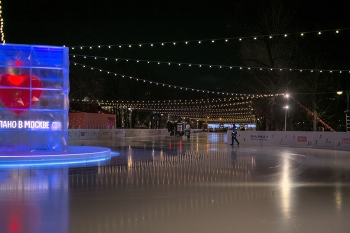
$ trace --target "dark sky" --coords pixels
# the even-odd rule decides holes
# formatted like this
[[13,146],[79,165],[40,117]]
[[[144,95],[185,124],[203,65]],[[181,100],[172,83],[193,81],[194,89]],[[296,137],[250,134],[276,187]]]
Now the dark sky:
[[[122,1],[118,0],[81,1],[75,0],[47,1],[39,0],[2,0],[5,38],[7,43],[57,45],[76,46],[108,44],[114,45],[121,44],[134,44],[150,42],[197,40],[204,39],[248,36],[244,30],[244,22],[240,21],[241,1],[251,6],[251,11],[246,13],[253,19],[260,10],[259,5],[261,1],[256,0],[236,1],[210,1],[206,0],[194,1],[151,0],[147,1],[133,0]],[[185,62],[207,64],[242,65],[236,55],[239,48],[236,43],[226,44],[221,42],[214,45],[210,43],[204,44],[192,43],[186,46],[182,45],[147,48],[129,48],[107,50],[87,49],[82,51],[70,50],[71,54],[75,53],[102,56],[163,61]],[[348,27],[350,22],[345,1],[296,1],[285,1],[287,10],[291,11],[301,31],[313,31],[342,28]],[[226,70],[212,69],[201,70],[197,68],[181,67],[169,67],[150,65],[148,69],[163,78],[165,83],[182,86],[200,88],[213,88],[213,85],[224,87],[227,79],[239,75],[238,71],[231,72]],[[93,66],[101,66],[112,71],[119,72],[111,67],[92,61],[86,62]]]
[[[81,1],[73,0],[50,1],[46,0],[33,0],[29,1],[23,0],[15,1],[3,0],[3,15],[5,23],[5,33],[8,43],[46,44],[53,45],[83,45],[131,43],[162,41],[171,41],[195,39],[216,38],[231,36],[242,36],[229,30],[228,25],[234,26],[239,13],[241,2],[247,2],[251,5],[251,9],[248,13],[252,13],[252,18],[259,8],[260,0],[233,1],[210,1],[206,0],[198,1],[175,1],[151,0],[147,1],[135,0],[122,1],[118,0]],[[298,20],[299,27],[306,31],[347,27],[350,21],[345,1],[317,1],[311,0],[307,1],[293,0],[284,1],[286,10],[292,10]]]
[[5,21],[5,32],[10,43],[32,43],[60,45],[102,44],[152,42],[156,41],[196,39],[227,36],[226,27],[236,4],[233,0],[223,4],[215,1],[140,1],[108,1],[104,0],[98,1],[48,1],[35,0],[31,1],[22,1],[22,5],[17,3],[20,1],[8,1],[3,3],[3,13]]

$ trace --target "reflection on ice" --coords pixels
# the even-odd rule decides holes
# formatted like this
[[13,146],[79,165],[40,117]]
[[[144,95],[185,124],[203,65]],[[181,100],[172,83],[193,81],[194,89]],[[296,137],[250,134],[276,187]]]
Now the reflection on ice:
[[[123,138],[118,141],[94,141],[92,145],[108,146],[119,153],[103,164],[65,169],[47,169],[46,172],[58,173],[63,170],[69,174],[65,176],[64,186],[59,182],[52,183],[50,179],[42,179],[40,185],[29,178],[34,170],[27,172],[24,178],[18,178],[17,171],[0,173],[1,194],[0,205],[6,207],[2,215],[10,208],[9,200],[20,205],[19,197],[37,205],[33,212],[45,212],[45,217],[39,219],[33,228],[46,230],[45,224],[56,226],[51,222],[57,219],[66,227],[69,219],[68,230],[57,228],[62,232],[102,232],[106,233],[123,232],[167,232],[171,233],[182,232],[269,232],[273,233],[286,232],[331,232],[345,232],[348,227],[348,214],[350,210],[350,202],[346,197],[350,195],[349,156],[345,153],[334,154],[328,151],[278,147],[232,147],[224,143],[225,137],[199,134],[187,140],[176,138],[147,139]],[[10,218],[0,220],[1,226],[6,226],[5,232],[10,229],[15,230],[17,225],[11,223]],[[65,211],[59,210],[55,203],[68,207]],[[11,190],[20,190],[15,196]],[[89,141],[77,142],[88,145]],[[41,211],[52,208],[53,212]],[[54,180],[61,180],[58,175]],[[14,187],[9,186],[17,183]]]
[[291,211],[290,209],[293,202],[293,200],[291,200],[291,196],[292,182],[291,180],[292,176],[290,176],[290,170],[291,170],[289,162],[291,160],[287,158],[283,158],[282,165],[282,172],[280,186],[281,184],[281,208],[284,218],[288,220],[291,216],[290,215]]
[[0,190],[1,194],[0,203],[0,232],[7,233],[44,233],[48,232],[59,233],[63,233],[68,232],[68,169],[52,169],[48,170],[14,170],[0,171]]

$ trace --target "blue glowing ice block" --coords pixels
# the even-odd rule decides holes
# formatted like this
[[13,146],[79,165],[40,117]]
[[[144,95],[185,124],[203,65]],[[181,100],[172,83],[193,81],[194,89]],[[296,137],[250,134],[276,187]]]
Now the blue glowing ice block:
[[28,152],[41,150],[48,151],[63,152],[68,150],[68,120],[69,100],[68,96],[69,92],[69,63],[68,48],[64,47],[32,45],[6,44],[0,45],[0,151]]

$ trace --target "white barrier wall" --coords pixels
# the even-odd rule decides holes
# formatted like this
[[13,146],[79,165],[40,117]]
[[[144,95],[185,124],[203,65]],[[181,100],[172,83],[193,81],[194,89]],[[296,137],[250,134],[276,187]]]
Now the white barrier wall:
[[[350,150],[350,132],[322,132],[318,131],[314,132],[308,131],[238,131],[237,138],[241,145],[275,145],[297,147],[318,148],[323,149]],[[227,131],[227,139],[230,143],[231,137],[231,131]]]
[[149,136],[160,135],[169,136],[169,133],[167,129],[70,129],[68,130],[69,140],[97,139],[110,139],[120,137],[144,136]]
[[[152,136],[159,135],[170,136],[170,134],[167,129],[68,129],[68,132],[69,140],[73,140],[94,139],[110,139],[120,137],[146,136]],[[198,129],[191,129],[190,133],[201,132],[203,132],[203,130]]]
[[[241,145],[273,145],[297,147],[314,148],[327,149],[346,150],[350,151],[350,132],[327,132],[295,131],[238,131],[237,138]],[[121,137],[146,136],[156,136],[154,135],[170,136],[167,129],[69,129],[68,132],[69,136],[69,140],[98,139],[111,139]],[[227,131],[227,139],[230,144],[231,138],[231,131]],[[202,130],[191,130],[191,134],[197,132],[202,132]]]

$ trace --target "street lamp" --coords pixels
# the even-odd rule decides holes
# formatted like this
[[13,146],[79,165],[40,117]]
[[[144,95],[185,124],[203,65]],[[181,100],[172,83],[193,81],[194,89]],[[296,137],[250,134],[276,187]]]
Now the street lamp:
[[286,131],[287,119],[287,111],[289,107],[288,105],[287,105],[283,107],[285,110],[285,124],[284,131]]
[[[346,132],[349,132],[350,130],[350,116],[349,112],[350,114],[349,107],[349,99],[350,91],[348,90],[349,91],[345,91],[345,93],[347,97],[347,106],[346,111],[343,112],[346,114]],[[342,95],[343,93],[343,91],[337,91],[337,92],[338,95]]]
[[283,96],[287,99],[286,103],[287,102],[286,106],[282,107],[285,109],[285,122],[284,131],[286,131],[287,121],[287,111],[289,107],[288,104],[289,100],[288,102],[289,98],[289,94],[287,93]]

